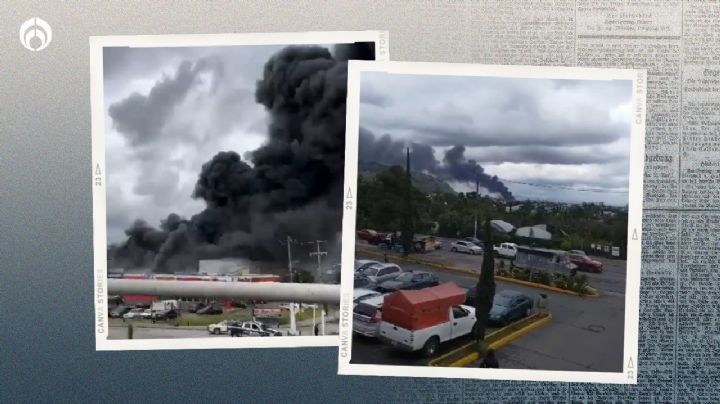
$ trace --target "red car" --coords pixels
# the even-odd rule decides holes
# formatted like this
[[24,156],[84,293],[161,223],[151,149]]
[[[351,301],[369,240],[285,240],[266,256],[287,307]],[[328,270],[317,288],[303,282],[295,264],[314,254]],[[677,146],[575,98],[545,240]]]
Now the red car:
[[574,254],[569,254],[570,261],[578,267],[578,270],[598,273],[602,273],[603,269],[603,264],[600,262],[592,259],[586,255],[578,254]]
[[385,241],[389,233],[378,232],[374,230],[368,229],[363,229],[359,231],[358,230],[357,235],[359,239],[366,240],[370,244],[378,244]]

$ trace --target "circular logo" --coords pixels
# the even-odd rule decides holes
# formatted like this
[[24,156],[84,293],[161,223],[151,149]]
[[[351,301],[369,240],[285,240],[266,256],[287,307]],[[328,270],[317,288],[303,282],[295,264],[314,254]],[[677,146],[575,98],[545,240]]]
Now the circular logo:
[[27,49],[31,51],[40,51],[46,48],[52,40],[52,32],[51,28],[47,22],[37,17],[33,17],[23,23],[20,28],[19,35],[21,44]]

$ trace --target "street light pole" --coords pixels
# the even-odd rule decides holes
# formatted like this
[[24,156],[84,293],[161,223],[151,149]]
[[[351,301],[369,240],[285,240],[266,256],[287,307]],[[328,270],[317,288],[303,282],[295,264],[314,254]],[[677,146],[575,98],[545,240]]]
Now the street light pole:
[[[296,325],[295,306],[295,302],[290,302],[290,332],[292,335],[296,335]],[[291,239],[290,236],[287,236],[288,258],[288,266],[290,274],[290,283],[294,283],[294,277],[292,265]]]

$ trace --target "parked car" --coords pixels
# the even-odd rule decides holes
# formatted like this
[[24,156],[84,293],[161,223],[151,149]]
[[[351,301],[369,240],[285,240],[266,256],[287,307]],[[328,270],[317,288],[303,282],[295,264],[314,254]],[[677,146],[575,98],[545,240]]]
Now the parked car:
[[587,254],[582,250],[569,250],[568,252],[569,254],[578,255],[586,256]]
[[124,314],[123,313],[123,318],[126,319],[149,319],[151,315],[151,310],[149,309],[137,308],[131,310]]
[[366,241],[370,244],[375,245],[385,241],[389,233],[380,232],[370,229],[363,229],[357,232],[358,238]]
[[382,316],[382,307],[384,300],[384,295],[378,295],[362,301],[355,306],[353,310],[353,332],[371,338],[376,338],[378,334]]
[[109,317],[112,318],[122,318],[124,317],[122,316],[134,308],[130,306],[119,305],[109,312]]
[[520,319],[529,316],[533,306],[533,300],[529,297],[519,292],[510,290],[504,290],[495,294],[493,301],[493,305],[490,311],[488,319],[490,323],[497,324],[503,326]]
[[371,281],[378,284],[387,280],[393,279],[402,273],[402,269],[397,264],[389,263],[378,263],[366,267],[362,270],[356,273],[356,276],[366,277]]
[[116,308],[120,306],[124,306],[124,302],[123,301],[122,296],[116,295],[111,295],[113,296],[108,296],[107,303],[107,305],[109,313]]
[[356,273],[371,265],[376,264],[380,264],[381,262],[374,260],[355,260],[355,262],[354,269]]
[[362,301],[375,297],[382,295],[380,292],[371,289],[361,288],[355,288],[353,291],[353,302],[355,306]]
[[496,255],[502,257],[514,259],[517,253],[517,245],[514,243],[505,242],[507,243],[502,243],[498,246],[494,246],[493,249]]
[[451,252],[460,252],[467,253],[475,255],[482,254],[482,248],[470,242],[466,241],[455,241],[451,243]]
[[437,275],[426,271],[415,271],[411,272],[404,272],[394,279],[383,282],[377,287],[378,292],[387,293],[399,290],[416,290],[428,287],[436,286],[440,283]]
[[483,244],[484,242],[476,237],[467,237],[463,240],[465,241],[473,244],[481,248],[483,247]]
[[206,305],[206,304],[202,302],[199,302],[189,307],[188,312],[192,313],[196,313],[199,310],[207,306]]
[[203,315],[209,315],[222,314],[223,312],[223,306],[217,303],[212,303],[196,311],[196,314]]
[[571,262],[576,265],[578,270],[599,273],[603,273],[603,265],[601,262],[591,259],[588,255],[572,253],[577,250],[571,250],[568,255]]
[[354,279],[354,288],[357,289],[361,288],[363,289],[367,289],[374,290],[377,286],[377,284],[366,277],[356,275]]
[[160,310],[152,311],[151,315],[151,319],[155,320],[174,319],[178,318],[180,314],[178,309],[172,308],[173,309],[164,310]]

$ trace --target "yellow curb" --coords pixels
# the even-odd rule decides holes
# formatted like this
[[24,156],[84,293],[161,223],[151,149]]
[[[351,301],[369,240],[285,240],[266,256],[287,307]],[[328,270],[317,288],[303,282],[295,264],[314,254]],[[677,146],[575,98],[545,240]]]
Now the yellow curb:
[[[515,331],[508,335],[496,341],[489,344],[489,348],[497,350],[502,348],[532,331],[548,323],[552,319],[552,315],[550,313],[548,316],[537,321],[531,323],[527,326]],[[479,354],[475,352],[450,364],[449,367],[465,367],[479,359]]]
[[[451,356],[460,351],[465,349],[474,344],[474,342],[472,342],[461,346],[445,354],[433,359],[428,362],[428,366],[441,366],[436,364],[442,361],[446,358]],[[495,335],[499,333],[502,329],[498,329],[487,335],[485,339],[487,340],[491,338]]]
[[[503,276],[495,275],[496,280],[523,285],[525,286],[543,289],[559,293],[581,297],[597,297],[601,295],[598,290],[589,286],[587,288],[589,293],[582,295],[576,292],[547,285],[538,283],[520,280]],[[407,262],[421,264],[435,267],[446,270],[473,275],[479,275],[479,272],[477,272],[449,266],[431,261],[412,259],[393,254],[388,254],[388,257]],[[357,250],[366,254],[381,257],[385,255],[378,252],[359,248]]]

